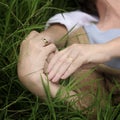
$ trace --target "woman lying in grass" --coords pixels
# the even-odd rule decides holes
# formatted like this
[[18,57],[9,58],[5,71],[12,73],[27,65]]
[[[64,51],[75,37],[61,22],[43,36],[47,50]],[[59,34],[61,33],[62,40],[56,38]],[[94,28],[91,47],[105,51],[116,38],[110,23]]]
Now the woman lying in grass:
[[[69,13],[65,13],[62,15],[65,21],[62,21],[60,15],[58,15],[48,21],[50,25],[48,29],[40,33],[33,31],[29,34],[27,38],[23,41],[21,45],[18,66],[18,72],[19,78],[24,85],[33,93],[38,96],[39,96],[45,100],[46,96],[44,88],[44,84],[47,85],[49,84],[51,97],[52,95],[53,99],[61,88],[63,92],[61,98],[63,98],[67,95],[72,96],[69,100],[75,100],[79,108],[81,109],[89,107],[94,101],[98,93],[98,89],[101,91],[100,95],[104,102],[104,94],[106,97],[107,93],[114,91],[113,92],[113,102],[118,104],[119,98],[119,87],[116,87],[115,84],[119,85],[120,79],[120,54],[119,50],[120,46],[120,28],[119,15],[118,9],[114,6],[120,5],[119,1],[114,3],[114,0],[97,0],[95,1],[91,0],[92,4],[96,4],[99,16],[99,21],[95,17],[79,11]],[[65,87],[61,87],[59,83],[60,79],[65,79],[70,76],[72,76],[76,83],[76,89],[74,90],[66,91]],[[52,43],[55,43],[58,47],[66,44],[66,41],[59,42],[60,39],[67,34],[70,29],[72,29],[66,38],[68,47],[58,52],[57,47]],[[81,94],[78,96],[73,96],[76,94]],[[48,79],[46,78],[48,74]]]

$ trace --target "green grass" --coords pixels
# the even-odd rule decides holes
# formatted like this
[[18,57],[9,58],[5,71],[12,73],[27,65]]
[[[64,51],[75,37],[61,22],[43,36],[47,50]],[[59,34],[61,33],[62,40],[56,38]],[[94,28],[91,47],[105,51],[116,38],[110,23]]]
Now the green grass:
[[[74,7],[77,2],[74,2],[70,0],[1,0],[0,3],[0,120],[88,120],[89,115],[87,116],[82,115],[82,111],[77,110],[73,110],[73,109],[69,107],[69,105],[58,99],[57,98],[53,100],[48,96],[48,100],[49,101],[43,102],[38,98],[31,94],[20,82],[17,76],[17,62],[19,50],[19,46],[21,42],[30,31],[33,30],[42,31],[44,28],[46,21],[52,16],[57,13],[67,11],[74,10],[78,6]],[[120,120],[120,115],[119,113],[120,109],[120,105],[116,106],[110,106],[109,101],[104,110],[103,110],[99,108],[97,114],[97,119],[100,120]]]

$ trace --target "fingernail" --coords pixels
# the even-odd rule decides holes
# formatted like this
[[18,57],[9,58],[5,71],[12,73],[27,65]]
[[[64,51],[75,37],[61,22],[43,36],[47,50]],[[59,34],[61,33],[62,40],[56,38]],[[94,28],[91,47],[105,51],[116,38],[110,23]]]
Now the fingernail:
[[48,74],[48,79],[51,80],[51,76],[52,75]]
[[57,82],[56,79],[55,80],[53,77],[52,82],[56,83]]

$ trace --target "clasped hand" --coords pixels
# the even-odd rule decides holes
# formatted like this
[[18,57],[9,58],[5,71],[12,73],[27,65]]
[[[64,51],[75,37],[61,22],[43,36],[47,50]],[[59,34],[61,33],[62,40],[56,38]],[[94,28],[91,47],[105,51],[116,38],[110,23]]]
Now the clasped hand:
[[60,51],[56,54],[55,55],[50,62],[47,70],[49,74],[48,75],[49,80],[53,81],[51,82],[59,83],[57,82],[61,79],[65,79],[71,75],[73,73],[79,68],[90,65],[95,66],[97,64],[103,63],[111,59],[109,57],[107,54],[107,50],[105,48],[106,45],[104,44],[73,44],[65,49]]
[[[53,56],[48,65],[47,71],[49,80],[50,80],[55,83],[58,83],[60,79],[65,79],[71,75],[73,73],[79,68],[81,68],[86,65],[91,64],[95,65],[101,63],[103,63],[111,59],[109,57],[107,54],[107,50],[105,48],[106,45],[104,44],[74,44],[58,52]],[[18,66],[18,70],[19,76],[20,78],[28,75],[34,75],[34,73],[44,73],[44,69],[46,61],[51,53],[55,53],[57,50],[54,44],[51,44],[47,46],[45,46],[45,43],[39,39],[42,37],[42,34],[41,34],[34,31],[30,33],[26,39],[22,42],[20,52]],[[104,50],[103,48],[104,46]]]
[[18,64],[18,73],[19,77],[24,79],[24,77],[32,75],[32,76],[37,73],[44,73],[44,69],[46,61],[49,55],[55,52],[56,50],[56,46],[53,44],[52,44],[45,46],[44,40],[43,42],[41,39],[43,37],[42,34],[39,33],[35,31],[32,31],[27,37],[26,39],[22,41],[20,49],[19,59]]

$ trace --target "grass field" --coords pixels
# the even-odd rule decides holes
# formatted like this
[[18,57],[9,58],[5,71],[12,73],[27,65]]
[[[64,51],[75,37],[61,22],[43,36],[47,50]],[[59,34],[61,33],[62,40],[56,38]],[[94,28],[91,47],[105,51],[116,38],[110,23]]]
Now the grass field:
[[[0,120],[88,120],[90,115],[86,116],[82,115],[82,112],[78,110],[74,110],[67,105],[60,101],[54,100],[53,101],[50,99],[44,103],[38,98],[31,94],[20,82],[17,76],[17,62],[19,50],[19,47],[20,43],[28,33],[32,30],[42,31],[44,28],[46,21],[52,16],[57,13],[62,12],[74,10],[77,8],[77,0],[75,2],[70,0],[0,0]],[[97,120],[120,120],[120,105],[116,106],[111,106],[108,101],[108,104],[106,104],[104,109],[99,108],[97,112]]]

